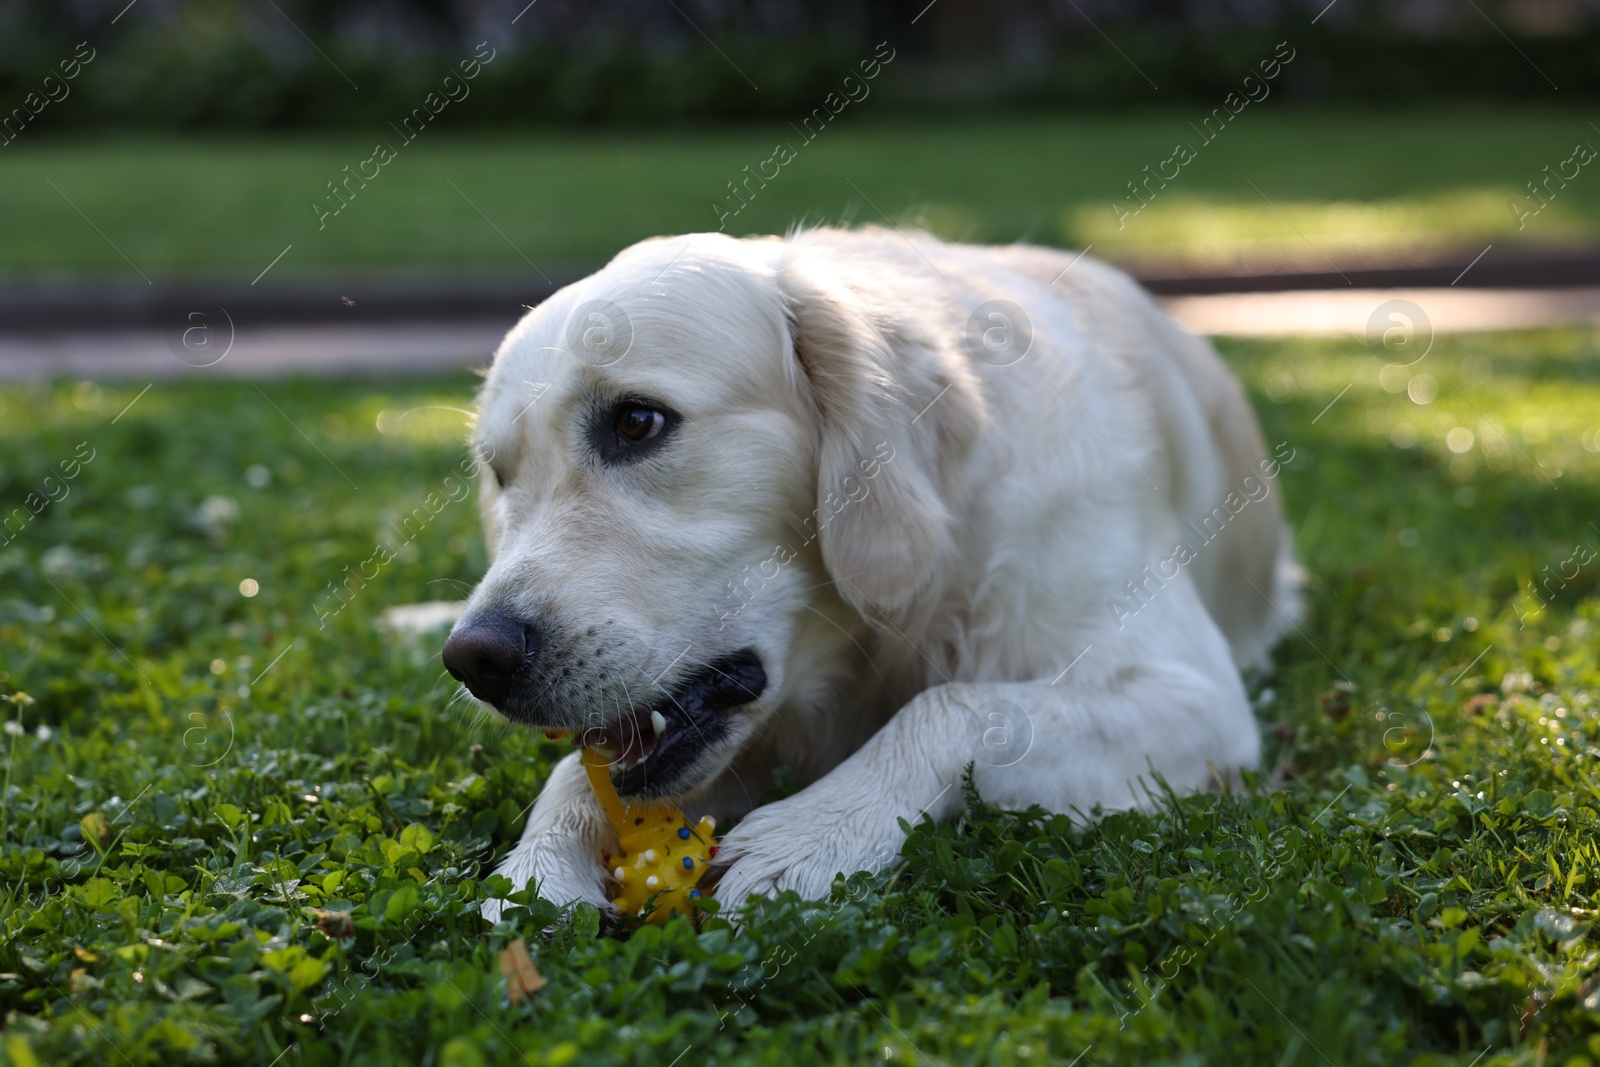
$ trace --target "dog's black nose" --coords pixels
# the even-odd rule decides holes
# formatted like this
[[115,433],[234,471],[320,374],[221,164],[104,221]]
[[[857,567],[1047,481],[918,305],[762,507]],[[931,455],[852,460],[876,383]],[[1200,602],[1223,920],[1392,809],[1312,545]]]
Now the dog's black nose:
[[537,640],[532,626],[502,613],[490,611],[473,617],[455,628],[444,645],[442,656],[447,671],[466,686],[474,696],[499,708],[508,694],[513,678],[525,659],[537,649]]

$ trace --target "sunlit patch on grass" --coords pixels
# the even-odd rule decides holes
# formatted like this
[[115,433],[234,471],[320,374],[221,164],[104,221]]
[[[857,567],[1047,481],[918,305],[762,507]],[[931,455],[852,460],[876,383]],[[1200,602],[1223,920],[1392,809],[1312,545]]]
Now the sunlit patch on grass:
[[[471,411],[458,403],[452,403],[442,400],[432,400],[417,404],[383,406],[366,424],[374,427],[380,435],[422,444],[437,445],[459,444],[464,448],[474,421]],[[364,404],[360,414],[364,418],[372,404]]]
[[1138,201],[1116,200],[1123,216],[1108,203],[1077,205],[1064,215],[1061,235],[1069,245],[1094,245],[1096,253],[1127,261],[1179,262],[1221,268],[1249,263],[1260,269],[1330,269],[1329,259],[1343,269],[1454,250],[1479,250],[1488,242],[1575,246],[1594,242],[1600,226],[1556,200],[1523,227],[1510,207],[1514,190],[1485,188],[1379,201],[1332,201],[1198,196],[1180,191],[1160,192],[1140,209]]

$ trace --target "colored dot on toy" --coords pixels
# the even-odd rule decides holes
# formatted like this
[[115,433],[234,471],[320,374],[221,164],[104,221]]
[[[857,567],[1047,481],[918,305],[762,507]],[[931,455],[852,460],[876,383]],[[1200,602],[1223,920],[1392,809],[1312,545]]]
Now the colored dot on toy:
[[656,875],[651,875],[646,880],[645,884],[647,889],[656,889],[660,884],[660,880]]
[[702,893],[697,889],[692,889],[688,894],[689,898],[694,899],[702,898]]
[[678,829],[677,836],[682,840],[687,840],[691,837],[691,832],[687,826]]
[[689,857],[684,857],[682,863],[685,870],[692,870],[694,867],[693,859]]

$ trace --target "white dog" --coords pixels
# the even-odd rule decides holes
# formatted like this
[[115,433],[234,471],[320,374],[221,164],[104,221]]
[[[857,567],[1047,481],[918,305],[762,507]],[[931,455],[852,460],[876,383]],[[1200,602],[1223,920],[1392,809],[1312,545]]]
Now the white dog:
[[[1288,446],[1269,456],[1246,398],[1209,345],[1181,331],[1131,279],[1096,261],[1035,247],[973,247],[875,228],[740,240],[710,233],[645,241],[530,312],[502,343],[482,395],[475,441],[490,471],[482,504],[493,562],[445,646],[445,665],[477,697],[517,723],[579,731],[611,753],[619,792],[675,798],[694,815],[744,816],[723,844],[717,896],[728,909],[753,894],[825,895],[836,873],[880,868],[899,855],[902,820],[943,819],[958,811],[965,768],[989,802],[1084,814],[1151,803],[1158,776],[1179,792],[1218,786],[1259,761],[1259,736],[1237,667],[1260,662],[1296,612],[1295,570],[1273,481]],[[608,904],[602,855],[615,841],[574,754],[557,763],[501,873],[554,902]],[[777,803],[757,805],[779,765],[791,767],[805,788]]]

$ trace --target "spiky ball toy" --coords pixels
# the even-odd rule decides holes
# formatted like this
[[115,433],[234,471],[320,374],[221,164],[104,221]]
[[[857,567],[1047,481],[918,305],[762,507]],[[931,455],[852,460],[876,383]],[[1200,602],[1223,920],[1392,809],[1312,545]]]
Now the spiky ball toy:
[[590,748],[583,748],[581,757],[596,797],[618,834],[620,851],[602,857],[617,891],[611,902],[622,915],[635,917],[647,922],[663,922],[675,914],[696,915],[702,894],[696,886],[718,849],[713,834],[716,822],[707,815],[692,827],[682,812],[669,801],[624,802],[615,791],[604,756]]

